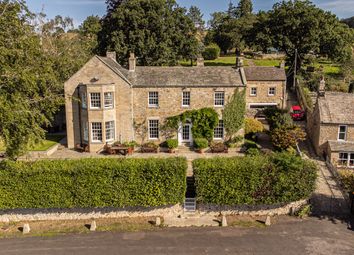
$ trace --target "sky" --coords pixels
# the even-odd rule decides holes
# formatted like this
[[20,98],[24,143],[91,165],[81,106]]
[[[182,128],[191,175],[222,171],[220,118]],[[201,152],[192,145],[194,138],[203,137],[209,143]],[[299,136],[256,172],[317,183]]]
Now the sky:
[[[27,4],[32,12],[40,12],[43,8],[49,19],[57,15],[72,17],[76,26],[80,24],[87,16],[94,15],[104,16],[106,9],[105,0],[27,0]],[[345,18],[354,16],[354,0],[314,0],[311,2],[324,9],[332,12],[340,18]],[[223,11],[227,9],[230,0],[177,0],[178,4],[187,8],[193,5],[198,6],[204,14],[204,19],[207,20],[210,18],[210,14],[216,11]],[[280,0],[253,0],[254,10],[256,13],[260,10],[268,10],[272,8],[273,4]],[[239,0],[231,0],[236,6]]]

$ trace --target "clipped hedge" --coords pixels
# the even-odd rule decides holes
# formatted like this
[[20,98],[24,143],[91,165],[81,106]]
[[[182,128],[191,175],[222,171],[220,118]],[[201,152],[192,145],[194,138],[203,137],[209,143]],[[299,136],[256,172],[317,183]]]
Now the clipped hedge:
[[221,49],[220,51],[220,47],[216,44],[211,44],[206,47],[204,53],[203,51],[202,55],[205,60],[213,60],[217,59],[220,55]]
[[156,159],[95,159],[43,161],[31,162],[14,162],[6,161],[0,162],[0,209],[29,208],[93,208],[139,206],[148,207],[177,204],[183,202],[186,189],[186,174],[187,166],[186,159],[182,158]]
[[283,152],[265,156],[258,155],[242,157],[228,158],[198,159],[193,161],[193,165],[196,182],[197,200],[205,204],[224,205],[241,205],[272,204],[297,201],[301,199],[308,198],[315,188],[315,183],[317,175],[317,169],[315,164],[309,161],[303,160],[298,156]]

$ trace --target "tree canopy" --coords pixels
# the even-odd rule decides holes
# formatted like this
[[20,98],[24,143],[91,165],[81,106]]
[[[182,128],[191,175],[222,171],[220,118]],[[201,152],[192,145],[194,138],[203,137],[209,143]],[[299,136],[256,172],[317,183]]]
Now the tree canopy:
[[178,6],[174,0],[132,0],[128,1],[108,1],[108,7],[106,16],[102,19],[102,30],[99,34],[99,49],[102,54],[107,50],[112,50],[117,51],[118,61],[125,64],[130,52],[134,52],[138,58],[138,64],[143,65],[176,65],[177,61],[183,58],[195,58],[198,53],[198,42],[196,38],[196,30],[195,25],[191,19],[187,14],[187,10]]
[[44,136],[43,126],[49,125],[62,100],[62,98],[59,94],[62,88],[57,76],[53,62],[52,56],[41,47],[41,43],[40,36],[35,32],[34,27],[30,25],[34,15],[28,11],[24,1],[11,1],[7,0],[0,2],[0,139],[6,144],[6,152],[10,158],[14,158],[26,151],[28,144],[37,141]]

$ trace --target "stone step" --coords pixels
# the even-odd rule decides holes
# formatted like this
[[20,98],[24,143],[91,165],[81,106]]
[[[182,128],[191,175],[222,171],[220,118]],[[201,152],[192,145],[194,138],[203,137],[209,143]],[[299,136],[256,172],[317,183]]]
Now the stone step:
[[184,211],[191,212],[195,212],[196,210],[196,198],[186,198],[184,204]]

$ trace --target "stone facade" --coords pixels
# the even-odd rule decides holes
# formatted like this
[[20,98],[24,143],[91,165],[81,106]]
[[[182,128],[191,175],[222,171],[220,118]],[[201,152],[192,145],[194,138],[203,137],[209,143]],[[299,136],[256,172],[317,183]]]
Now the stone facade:
[[[110,53],[105,57],[95,56],[80,70],[65,83],[66,115],[68,148],[87,145],[90,152],[100,152],[106,143],[135,141],[140,142],[149,140],[159,143],[165,140],[160,131],[158,137],[151,138],[147,131],[144,139],[136,129],[134,124],[145,123],[145,129],[149,131],[149,120],[158,120],[158,127],[162,125],[167,117],[179,115],[187,110],[198,109],[206,107],[214,108],[222,119],[223,106],[214,106],[215,94],[219,92],[224,93],[224,106],[237,88],[241,90],[246,89],[246,99],[247,105],[264,104],[277,106],[283,108],[286,102],[285,85],[285,69],[273,68],[253,67],[252,70],[247,70],[246,74],[255,74],[249,82],[242,66],[236,67],[204,67],[201,60],[198,67],[138,67],[133,53],[129,59],[129,68],[124,68],[116,62],[114,53]],[[149,92],[158,92],[158,107],[149,107]],[[183,92],[190,92],[190,105],[186,107],[182,105],[182,98]],[[105,96],[113,93],[113,107],[106,107]],[[182,141],[184,127],[180,127],[176,132],[177,138]],[[257,87],[257,96],[251,97],[249,91],[250,87]],[[274,88],[274,95],[269,95],[269,88]],[[110,122],[114,126],[113,130],[108,128]]]
[[286,81],[248,81],[247,86],[246,97],[247,107],[250,114],[254,114],[256,109],[263,108],[267,106],[275,106],[284,110],[286,106]]
[[[319,96],[313,112],[308,113],[307,120],[307,129],[308,135],[311,140],[317,155],[326,157],[335,167],[345,167],[349,166],[351,157],[354,159],[354,120],[351,120],[353,113],[349,107],[353,107],[354,101],[354,96],[346,93],[338,93],[324,92],[323,96]],[[341,164],[339,158],[341,153],[345,153],[348,154],[348,161],[346,165]]]
[[[104,126],[106,121],[115,121],[115,140],[121,139],[127,141],[133,140],[132,96],[132,91],[129,84],[121,78],[114,72],[102,63],[98,58],[94,57],[77,73],[71,79],[65,83],[66,112],[67,126],[67,136],[68,148],[73,148],[78,144],[88,143],[90,152],[96,152],[102,149],[106,141],[106,135]],[[92,142],[92,122],[102,123],[102,142]],[[114,105],[113,109],[104,109],[104,92],[113,92],[114,98]],[[101,94],[101,108],[92,110],[90,93],[97,92]],[[86,103],[87,107],[82,107],[82,94],[86,94]],[[85,129],[86,124],[87,128],[88,139],[84,139]]]

